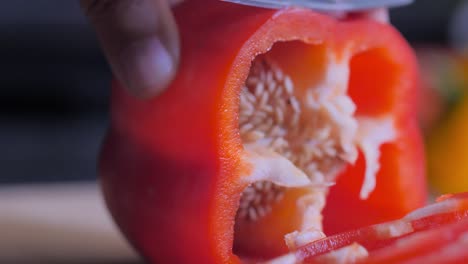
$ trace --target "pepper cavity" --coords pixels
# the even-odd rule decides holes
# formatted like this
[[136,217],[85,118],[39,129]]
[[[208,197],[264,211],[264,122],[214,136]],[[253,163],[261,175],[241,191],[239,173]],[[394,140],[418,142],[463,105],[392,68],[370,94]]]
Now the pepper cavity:
[[[354,162],[357,155],[356,149],[351,145],[343,147],[343,143],[351,140],[340,138],[340,129],[347,124],[348,138],[354,138],[357,124],[353,116],[355,108],[350,98],[340,93],[325,95],[320,93],[319,89],[311,90],[308,98],[299,98],[296,94],[293,80],[271,59],[266,56],[261,56],[254,61],[249,75],[241,92],[239,121],[241,138],[245,144],[253,145],[270,149],[288,159],[308,176],[313,186],[324,189],[333,184],[334,178],[347,162]],[[259,181],[251,184],[244,192],[237,217],[253,220],[263,216],[271,211],[271,205],[280,199],[284,193],[284,187],[265,181]],[[319,98],[325,96],[329,97],[326,99]],[[337,87],[337,90],[344,90]]]
[[[321,212],[324,207],[328,189],[347,164],[352,164],[357,160],[359,146],[363,151],[369,164],[370,171],[366,171],[366,179],[363,188],[368,196],[375,185],[375,175],[378,170],[379,145],[392,138],[391,126],[384,127],[391,133],[383,133],[384,137],[365,145],[367,138],[373,138],[375,128],[381,126],[381,122],[373,120],[366,123],[365,130],[359,129],[361,117],[355,117],[356,106],[347,93],[349,73],[349,60],[339,61],[333,57],[327,58],[326,74],[323,79],[315,85],[304,89],[296,87],[294,79],[283,71],[281,63],[268,53],[259,56],[253,61],[251,69],[240,95],[239,127],[241,136],[247,156],[263,157],[266,167],[255,159],[246,159],[255,167],[261,167],[246,177],[250,181],[250,185],[243,192],[236,218],[236,234],[245,226],[255,226],[255,223],[272,214],[291,189],[299,191],[301,195],[295,194],[296,203],[291,205],[301,214],[296,229],[288,232],[306,232],[312,230],[322,230],[322,217]],[[292,175],[308,178],[300,184],[288,182],[293,179]],[[280,169],[276,168],[278,163],[285,163]],[[372,149],[365,149],[370,145]]]

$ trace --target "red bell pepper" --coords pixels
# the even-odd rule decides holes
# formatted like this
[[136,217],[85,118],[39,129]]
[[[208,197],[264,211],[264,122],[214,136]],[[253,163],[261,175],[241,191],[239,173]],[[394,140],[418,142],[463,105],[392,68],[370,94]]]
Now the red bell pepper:
[[296,230],[314,229],[321,230],[323,221],[325,233],[330,234],[400,217],[423,204],[426,198],[421,139],[416,127],[414,105],[417,71],[413,52],[395,29],[388,25],[363,18],[337,19],[305,9],[270,10],[214,1],[193,0],[181,4],[175,11],[182,42],[179,73],[166,92],[154,99],[143,101],[133,97],[115,80],[112,87],[110,128],[104,143],[100,161],[100,173],[106,202],[115,220],[128,239],[145,258],[156,263],[236,263],[240,259],[268,259],[289,252],[283,236]]
[[359,263],[465,263],[468,259],[468,215],[468,193],[444,197],[437,203],[419,209],[398,220],[371,226],[331,236],[311,243],[302,247],[294,253],[287,256],[298,263],[333,263],[338,260],[347,261],[353,260]]

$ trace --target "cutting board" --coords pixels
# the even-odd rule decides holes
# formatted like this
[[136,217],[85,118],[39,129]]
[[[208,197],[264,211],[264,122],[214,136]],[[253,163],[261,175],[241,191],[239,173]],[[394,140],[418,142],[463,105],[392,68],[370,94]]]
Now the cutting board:
[[71,183],[61,184],[0,186],[0,263],[75,263],[138,264],[143,263],[118,231],[105,208],[97,183]]

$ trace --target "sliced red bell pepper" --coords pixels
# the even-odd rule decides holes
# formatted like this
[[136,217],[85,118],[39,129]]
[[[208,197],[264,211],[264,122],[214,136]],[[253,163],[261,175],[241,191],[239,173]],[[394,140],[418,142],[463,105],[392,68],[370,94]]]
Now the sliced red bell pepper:
[[[112,87],[110,128],[104,143],[100,161],[100,173],[104,195],[112,215],[127,238],[147,260],[157,263],[233,263],[240,261],[236,254],[246,258],[263,259],[274,257],[288,252],[283,235],[310,225],[298,203],[301,197],[309,197],[317,190],[310,187],[310,179],[301,178],[305,173],[294,170],[294,166],[268,151],[268,159],[260,152],[248,152],[239,132],[240,102],[239,95],[250,71],[252,61],[262,54],[273,59],[294,82],[298,100],[303,100],[312,88],[335,92],[338,86],[346,89],[356,108],[351,114],[360,117],[391,120],[391,136],[382,146],[372,141],[365,144],[373,150],[380,152],[375,189],[368,184],[369,199],[359,199],[365,169],[378,161],[367,160],[367,165],[362,155],[340,175],[327,200],[323,218],[325,231],[331,233],[399,217],[423,204],[426,198],[421,140],[415,125],[414,99],[417,76],[413,52],[399,34],[391,26],[362,18],[338,20],[326,15],[303,9],[269,10],[214,1],[192,0],[181,4],[175,11],[181,37],[181,61],[178,74],[166,92],[154,99],[143,101],[129,95],[117,81]],[[254,182],[253,178],[277,173],[276,180],[293,188],[282,187],[283,197],[266,216],[255,220],[237,221],[236,215],[244,190]],[[320,203],[320,198],[304,201],[310,210],[310,203]],[[342,135],[355,133],[351,130],[337,130]],[[319,88],[324,79],[330,87]],[[320,222],[320,215],[307,214]],[[291,108],[295,102],[286,100]]]
[[[468,205],[468,192],[444,198],[437,203],[418,209],[399,220],[371,226],[331,236],[311,243],[300,248],[294,254],[295,260],[299,263],[322,263],[326,260],[331,261],[341,258],[352,257],[353,252],[343,250],[356,242],[366,249],[366,253],[358,255],[360,263],[465,263],[468,259]],[[340,250],[349,254],[348,256],[337,253]]]

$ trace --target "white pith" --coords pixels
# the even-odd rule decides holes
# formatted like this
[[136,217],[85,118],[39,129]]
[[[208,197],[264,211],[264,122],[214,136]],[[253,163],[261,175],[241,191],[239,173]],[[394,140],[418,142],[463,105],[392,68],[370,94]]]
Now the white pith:
[[311,242],[311,241],[315,241],[326,237],[326,235],[320,230],[316,230],[318,229],[311,228],[311,229],[299,232],[300,231],[295,231],[286,235],[285,236],[285,241],[287,246],[290,251],[293,251]]
[[[363,260],[369,256],[367,249],[361,245],[355,242],[349,245],[330,252],[324,254],[315,258],[313,263],[324,263],[343,264],[356,263]],[[297,264],[304,263],[298,259],[297,257],[293,252],[288,254],[284,255],[265,262],[263,264]]]
[[411,222],[403,220],[395,220],[397,221],[387,222],[389,223],[380,224],[375,226],[376,234],[379,239],[387,239],[402,236],[409,233],[413,232],[414,230],[412,225]]
[[455,210],[459,207],[459,201],[456,199],[449,199],[444,201],[432,204],[418,209],[411,212],[403,218],[407,221],[411,221],[422,218],[427,217],[431,215],[438,214],[442,214],[451,212]]
[[[318,85],[306,89],[305,96],[297,97],[293,81],[273,60],[265,54],[254,61],[245,86],[241,91],[239,120],[241,137],[244,145],[244,160],[254,168],[250,175],[245,175],[244,179],[250,184],[243,193],[237,216],[237,221],[254,221],[270,213],[275,203],[281,200],[286,189],[295,187],[308,188],[309,194],[302,196],[297,202],[297,209],[302,212],[303,218],[300,229],[286,236],[286,241],[291,250],[322,237],[322,210],[325,205],[329,187],[334,184],[336,178],[346,165],[356,163],[359,148],[364,155],[366,163],[365,175],[360,197],[365,200],[372,192],[376,185],[376,175],[379,169],[380,145],[395,139],[393,120],[387,117],[375,118],[356,115],[356,106],[347,93],[350,70],[349,68],[350,56],[344,56],[339,59],[329,54],[324,78]],[[358,247],[353,249],[362,252]]]
[[316,258],[321,263],[347,264],[351,263],[355,263],[366,258],[369,254],[367,250],[361,245],[357,243],[353,243],[353,244],[343,247],[325,254]]

